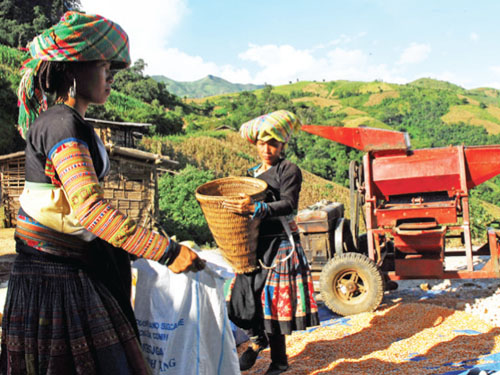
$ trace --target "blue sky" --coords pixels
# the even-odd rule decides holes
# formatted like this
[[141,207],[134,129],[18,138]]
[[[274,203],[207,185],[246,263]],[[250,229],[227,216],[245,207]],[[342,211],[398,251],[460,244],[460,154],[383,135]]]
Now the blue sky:
[[371,81],[377,79],[393,83],[408,83],[423,76],[448,81],[466,88],[489,87],[500,89],[500,0],[343,0],[248,0],[81,0],[83,11],[100,14],[118,22],[130,36],[132,60],[143,58],[147,64],[146,75],[160,74],[178,81],[194,81],[211,74],[236,83],[247,83],[279,85],[298,80],[348,80]]

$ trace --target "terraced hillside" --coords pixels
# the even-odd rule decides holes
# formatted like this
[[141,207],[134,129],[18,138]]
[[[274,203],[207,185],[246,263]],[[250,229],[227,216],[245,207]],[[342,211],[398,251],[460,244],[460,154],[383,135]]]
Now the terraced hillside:
[[[425,147],[430,142],[421,142],[419,131],[412,131],[418,115],[423,122],[433,113],[441,126],[465,125],[483,128],[490,135],[500,134],[500,91],[492,88],[482,88],[467,90],[448,82],[424,78],[404,85],[394,84],[376,81],[372,82],[339,81],[323,82],[304,81],[273,87],[272,92],[283,97],[289,98],[295,107],[309,108],[314,107],[327,111],[330,119],[335,119],[338,125],[351,127],[362,126],[397,129],[403,127],[407,130],[415,141]],[[234,106],[238,99],[236,94],[209,97],[196,100],[197,104],[210,103],[218,107],[218,115],[213,118],[208,127],[213,128],[229,122],[234,114]],[[259,100],[266,96],[266,88],[252,91]],[[418,107],[424,107],[421,112]]]
[[[156,127],[144,147],[170,154],[184,166],[191,164],[201,169],[210,170],[217,176],[242,175],[248,167],[256,163],[256,156],[252,147],[243,142],[235,132],[217,130],[222,128],[237,130],[242,123],[262,114],[278,109],[288,109],[298,114],[304,123],[334,126],[356,127],[365,126],[398,130],[409,133],[413,149],[454,145],[500,144],[500,91],[492,88],[479,88],[467,90],[451,83],[424,78],[403,85],[379,81],[359,82],[342,80],[326,82],[312,81],[290,82],[284,85],[198,99],[176,98],[160,92],[154,100],[132,95],[127,85],[134,82],[148,88],[156,88],[140,71],[134,75],[119,77],[122,82],[104,106],[90,108],[87,116],[108,120],[152,123]],[[347,190],[349,161],[361,159],[362,153],[354,149],[299,131],[287,147],[287,157],[299,165],[304,172],[304,185],[300,204],[302,208],[323,199],[344,202],[348,213]],[[19,51],[0,45],[0,129],[6,136],[0,139],[0,153],[4,154],[22,149],[22,142],[16,142],[14,123],[16,119],[16,88],[20,80],[19,67],[24,57]],[[500,217],[500,210],[497,205],[500,182],[500,177],[479,186],[473,191],[472,214],[477,223],[486,223],[491,219]]]

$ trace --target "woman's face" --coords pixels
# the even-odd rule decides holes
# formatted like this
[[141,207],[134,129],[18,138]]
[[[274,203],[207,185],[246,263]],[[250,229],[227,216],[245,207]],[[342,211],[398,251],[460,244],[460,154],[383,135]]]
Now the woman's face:
[[104,104],[111,92],[111,85],[113,82],[113,76],[110,69],[111,63],[104,61],[93,61],[80,64],[75,73],[77,98],[93,104]]
[[279,159],[281,153],[283,149],[284,144],[274,139],[272,139],[266,142],[259,140],[256,143],[258,154],[263,164],[270,166],[274,165]]

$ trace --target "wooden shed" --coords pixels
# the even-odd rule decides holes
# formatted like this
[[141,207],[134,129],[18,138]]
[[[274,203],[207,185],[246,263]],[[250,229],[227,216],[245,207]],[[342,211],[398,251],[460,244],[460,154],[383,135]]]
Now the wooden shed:
[[157,223],[159,223],[159,214],[158,177],[167,171],[173,173],[177,167],[178,163],[160,155],[135,149],[106,144],[111,163],[110,172],[103,181],[104,196],[113,206],[134,219],[143,226],[151,228],[155,228]]
[[[103,182],[104,196],[113,206],[134,219],[140,224],[149,228],[154,228],[159,221],[158,192],[158,176],[166,172],[175,173],[178,163],[163,156],[128,147],[124,147],[110,142],[105,142],[111,164],[110,172]],[[19,197],[23,190],[25,177],[25,153],[22,151],[5,155],[0,155],[0,204],[4,212],[4,225],[8,227],[15,226],[17,213],[20,206]],[[100,134],[106,133],[104,126]]]
[[9,227],[15,225],[15,219],[19,206],[19,197],[24,189],[25,171],[25,151],[21,151],[5,155],[0,155],[0,205],[3,212],[0,216],[4,222],[0,223],[0,227],[5,226]]

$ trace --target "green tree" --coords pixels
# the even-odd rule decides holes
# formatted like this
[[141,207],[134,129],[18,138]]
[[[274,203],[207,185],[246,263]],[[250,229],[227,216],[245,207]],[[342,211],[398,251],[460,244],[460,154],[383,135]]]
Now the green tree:
[[35,17],[32,24],[34,30],[38,30],[42,31],[51,26],[51,23],[49,19],[43,12],[43,10],[40,6],[36,6],[33,10]]
[[10,83],[3,76],[0,69],[0,130],[2,134],[0,138],[0,154],[6,154],[24,149],[25,143],[19,134],[16,127],[17,121],[17,98],[11,87]]
[[138,116],[141,122],[150,123],[155,124],[154,132],[161,135],[166,135],[175,134],[181,132],[184,123],[182,117],[173,111],[166,111],[163,107],[159,105],[157,101],[154,101],[152,105],[147,112],[142,112],[144,116]]
[[0,45],[0,132],[2,136],[0,139],[0,154],[6,154],[24,149],[25,143],[18,133],[16,125],[18,112],[17,105],[17,98],[16,91],[20,81],[19,69],[22,61],[27,57],[24,53],[12,48]]
[[494,217],[488,213],[479,200],[476,196],[473,188],[470,201],[471,227],[471,234],[474,239],[481,239],[483,242],[486,238],[487,228],[490,223],[494,221]]
[[324,178],[340,184],[347,187],[349,183],[349,177],[348,173],[350,160],[361,160],[361,153],[344,145],[322,138],[313,135],[300,133],[291,138],[286,151],[287,157],[302,168]]
[[175,235],[178,241],[187,240],[193,240],[199,245],[213,242],[213,238],[195,196],[194,192],[196,188],[204,183],[214,179],[214,174],[210,171],[199,170],[189,164],[179,174],[173,175],[166,174],[159,179],[159,204],[162,226],[169,235]]
[[183,106],[185,105],[180,98],[168,92],[165,84],[154,80],[154,79],[144,74],[144,70],[147,65],[143,59],[139,59],[128,69],[121,70],[115,74],[114,78],[113,89],[136,98],[147,103],[152,103],[155,99],[163,106],[170,108],[175,108],[175,106]]
[[80,0],[3,0],[0,4],[0,43],[15,47],[25,47],[29,41],[48,27],[58,22],[62,15],[67,11],[72,9],[76,10],[80,9],[81,5]]

